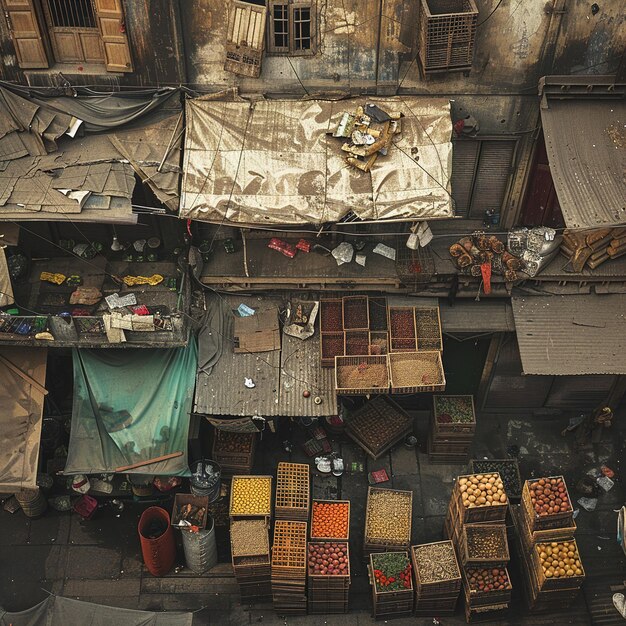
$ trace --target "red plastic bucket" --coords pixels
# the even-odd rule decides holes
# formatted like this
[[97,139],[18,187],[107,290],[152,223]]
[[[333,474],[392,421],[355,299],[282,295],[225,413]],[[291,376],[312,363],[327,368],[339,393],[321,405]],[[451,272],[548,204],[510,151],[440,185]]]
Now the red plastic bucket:
[[138,527],[144,563],[151,574],[155,576],[162,576],[168,573],[174,564],[176,553],[174,537],[170,522],[170,514],[160,507],[150,507],[144,511],[139,520]]

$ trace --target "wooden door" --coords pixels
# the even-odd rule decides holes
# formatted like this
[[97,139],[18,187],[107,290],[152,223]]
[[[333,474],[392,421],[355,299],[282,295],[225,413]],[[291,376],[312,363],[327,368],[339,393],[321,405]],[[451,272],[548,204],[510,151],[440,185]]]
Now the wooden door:
[[24,69],[47,68],[49,65],[36,12],[32,0],[4,0],[4,11],[15,48],[19,66]]
[[264,46],[266,21],[266,6],[259,6],[233,0],[229,8],[229,17],[228,32],[226,44],[226,59],[224,69],[235,74],[256,78],[260,76],[263,50]]
[[133,72],[129,43],[126,30],[122,5],[122,0],[94,0],[97,22],[104,48],[105,62],[107,71],[124,72]]
[[48,28],[51,43],[56,61],[61,63],[70,62],[102,63],[104,59],[104,52],[91,0],[44,0],[42,4]]

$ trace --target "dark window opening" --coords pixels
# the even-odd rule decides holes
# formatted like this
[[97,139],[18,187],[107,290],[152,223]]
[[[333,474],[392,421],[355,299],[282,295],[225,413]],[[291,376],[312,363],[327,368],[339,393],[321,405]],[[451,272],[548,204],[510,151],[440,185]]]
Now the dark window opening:
[[294,44],[296,50],[311,50],[311,10],[308,6],[307,8],[294,8]]
[[259,6],[265,6],[266,4],[265,0],[242,0],[246,3],[249,4],[253,4]]
[[273,10],[273,24],[274,46],[277,48],[281,48],[288,49],[289,45],[289,30],[288,7],[287,5],[274,5]]
[[47,0],[50,17],[53,27],[58,28],[96,28],[97,26],[91,0]]
[[303,55],[314,54],[315,50],[316,24],[315,2],[308,2],[301,0],[270,0],[270,16],[267,29],[267,49],[269,53]]

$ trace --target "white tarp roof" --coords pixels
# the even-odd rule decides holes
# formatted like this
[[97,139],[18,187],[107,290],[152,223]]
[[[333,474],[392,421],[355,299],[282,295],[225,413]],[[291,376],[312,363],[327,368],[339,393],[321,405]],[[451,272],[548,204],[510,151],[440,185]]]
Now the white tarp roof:
[[[237,224],[290,224],[336,222],[352,210],[361,219],[409,218],[426,219],[453,217],[453,211],[449,185],[452,157],[450,105],[447,99],[422,97],[292,101],[226,102],[200,98],[187,100],[187,129],[185,142],[181,217],[220,223],[226,221]],[[379,156],[371,171],[366,173],[347,165],[341,147],[344,140],[330,136],[344,112],[351,112],[365,103],[374,103],[387,112],[402,112],[401,133],[395,136],[387,156]]]

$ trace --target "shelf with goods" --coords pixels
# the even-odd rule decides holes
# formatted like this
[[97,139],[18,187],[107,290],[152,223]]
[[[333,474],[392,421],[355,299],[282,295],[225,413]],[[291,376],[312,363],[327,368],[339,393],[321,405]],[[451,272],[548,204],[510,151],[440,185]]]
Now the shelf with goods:
[[239,587],[242,600],[251,600],[271,597],[271,569],[270,562],[269,529],[265,519],[243,519],[233,521],[230,528],[231,544],[231,556],[234,574]]
[[287,519],[307,521],[309,517],[310,505],[310,467],[306,464],[279,462],[277,471],[276,488],[274,512],[277,519]]
[[425,544],[411,547],[411,559],[415,576],[415,614],[419,616],[449,616],[454,614],[458,600],[461,587],[461,575],[457,558],[454,547],[450,540]]
[[252,470],[257,440],[257,433],[241,433],[225,431],[220,429],[216,429],[213,444],[213,451],[212,458],[220,464],[223,475],[249,474]]
[[372,591],[373,609],[373,617],[385,619],[412,615],[414,606],[414,591],[412,577],[412,566],[407,551],[391,551],[383,553],[373,553],[369,555],[368,575]]
[[271,583],[274,608],[281,615],[290,615],[305,614],[307,607],[306,587],[307,567],[307,522],[284,520],[277,520],[274,525],[273,543],[271,553]]
[[369,487],[367,497],[363,552],[365,557],[375,552],[381,552],[403,550],[409,550],[412,525],[412,503],[413,491],[407,491]]
[[307,594],[309,614],[347,613],[349,589],[351,581],[349,547],[347,542],[327,541],[325,542],[309,542],[308,547],[308,587]]

